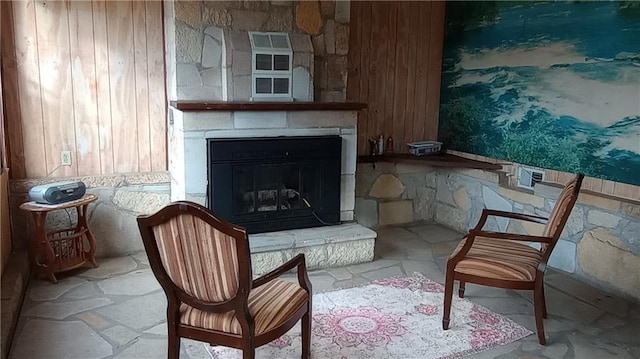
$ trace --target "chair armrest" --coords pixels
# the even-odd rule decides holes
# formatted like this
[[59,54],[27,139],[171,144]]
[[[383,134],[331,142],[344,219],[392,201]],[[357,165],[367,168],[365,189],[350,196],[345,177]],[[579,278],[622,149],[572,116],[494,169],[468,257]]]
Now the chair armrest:
[[548,218],[530,214],[522,213],[511,212],[498,210],[488,209],[484,209],[488,216],[493,216],[504,217],[522,220],[540,223],[543,224],[547,222]]
[[488,209],[484,208],[482,212],[481,216],[477,224],[473,230],[481,230],[484,226],[488,217],[493,216],[513,219],[527,221],[541,224],[545,224],[548,220],[547,218],[539,216],[521,213],[510,212],[498,210]]
[[255,288],[265,284],[274,279],[291,270],[295,267],[297,267],[297,275],[299,284],[310,293],[311,291],[311,283],[308,277],[304,254],[298,254],[287,262],[268,273],[254,280],[253,279],[252,288]]
[[491,238],[503,239],[521,241],[526,241],[544,243],[549,243],[553,240],[551,237],[521,234],[501,232],[474,230],[469,233],[473,233],[474,237],[477,236]]

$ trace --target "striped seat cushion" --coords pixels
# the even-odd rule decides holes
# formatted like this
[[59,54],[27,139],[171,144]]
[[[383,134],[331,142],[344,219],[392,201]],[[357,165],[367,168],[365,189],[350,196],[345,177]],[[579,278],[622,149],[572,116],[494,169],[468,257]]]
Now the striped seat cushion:
[[[259,287],[251,290],[248,301],[249,310],[254,319],[255,325],[255,334],[259,335],[272,329],[289,319],[308,299],[307,292],[297,284],[279,279],[275,279]],[[234,311],[218,313],[205,312],[182,303],[180,310],[181,314],[180,322],[186,325],[229,333],[242,334],[241,326],[235,315]]]
[[[476,237],[471,248],[463,260],[458,263],[455,268],[455,272],[482,277],[516,281],[533,281],[535,278],[537,266],[541,259],[542,253],[538,250],[520,242],[501,239],[495,239],[483,237]],[[452,254],[452,257],[461,249],[466,240],[463,240]]]

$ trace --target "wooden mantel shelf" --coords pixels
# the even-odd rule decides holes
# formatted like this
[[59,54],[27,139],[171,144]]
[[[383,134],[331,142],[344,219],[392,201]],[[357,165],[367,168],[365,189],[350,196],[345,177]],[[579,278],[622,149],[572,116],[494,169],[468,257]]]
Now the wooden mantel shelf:
[[183,100],[181,101],[170,101],[170,105],[179,110],[187,112],[188,111],[358,111],[366,108],[367,104],[363,103],[345,102],[251,102],[247,101],[243,102],[220,102],[190,101]]
[[437,167],[446,167],[465,168],[489,170],[499,170],[503,167],[501,165],[469,159],[445,153],[430,155],[418,156],[406,153],[398,153],[394,154],[388,154],[372,156],[358,156],[357,161],[359,163],[393,162],[407,162]]

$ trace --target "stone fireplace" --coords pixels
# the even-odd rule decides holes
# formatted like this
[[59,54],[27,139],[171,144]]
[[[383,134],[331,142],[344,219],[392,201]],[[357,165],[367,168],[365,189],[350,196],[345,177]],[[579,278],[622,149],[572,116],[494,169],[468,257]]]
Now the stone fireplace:
[[[293,103],[287,104],[255,103],[202,103],[214,109],[192,110],[184,110],[188,105],[181,106],[181,102],[175,102],[170,114],[169,137],[169,163],[172,185],[172,200],[185,199],[192,200],[206,206],[208,201],[207,194],[208,177],[207,168],[207,141],[212,139],[285,137],[338,136],[341,142],[340,175],[340,221],[354,221],[356,153],[356,127],[358,108],[357,104],[350,109],[331,109],[335,108],[347,108],[351,104],[341,103]],[[282,110],[259,110],[272,105],[283,108],[292,107],[296,109]],[[229,107],[248,107],[252,110],[233,110]],[[303,106],[306,110],[297,109]]]
[[354,216],[355,199],[356,143],[357,134],[356,127],[358,110],[362,108],[362,104],[309,102],[305,103],[195,102],[176,101],[171,104],[169,132],[169,164],[171,176],[171,200],[187,199],[207,206],[209,201],[207,188],[209,184],[207,144],[216,139],[306,138],[331,137],[337,138],[340,143],[339,191],[339,220],[342,224],[334,226],[320,226],[312,228],[250,234],[250,245],[255,274],[263,273],[301,252],[307,254],[307,263],[310,268],[348,265],[372,260],[376,233],[369,229],[356,223]]
[[[166,1],[164,5],[168,94],[171,104],[169,112],[169,161],[172,200],[186,199],[205,205],[215,201],[207,191],[210,180],[208,170],[209,159],[207,144],[215,140],[303,137],[307,138],[333,136],[340,141],[340,165],[337,171],[339,193],[337,211],[327,223],[340,221],[341,225],[249,234],[254,274],[264,273],[301,252],[306,254],[309,268],[347,265],[372,260],[376,233],[356,223],[354,218],[357,120],[358,113],[365,105],[345,102],[346,92],[349,21],[349,1],[332,2],[204,1]],[[289,37],[292,53],[292,101],[283,103],[271,102],[252,102],[252,47],[249,36],[251,31],[287,33]],[[253,196],[269,196],[271,192],[254,191]],[[303,213],[310,208],[305,206],[297,209]],[[307,199],[312,207],[319,201]]]

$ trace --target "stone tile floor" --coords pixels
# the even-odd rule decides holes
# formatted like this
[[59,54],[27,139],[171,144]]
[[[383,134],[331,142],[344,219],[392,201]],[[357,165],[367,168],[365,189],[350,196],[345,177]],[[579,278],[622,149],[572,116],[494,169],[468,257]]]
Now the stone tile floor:
[[[81,269],[60,275],[57,286],[39,278],[31,279],[10,353],[12,359],[37,358],[166,358],[165,296],[150,271],[145,252],[133,255],[99,260],[100,268]],[[624,300],[588,286],[556,271],[549,271],[546,276],[546,288],[549,317],[544,323],[548,338],[546,347],[539,345],[535,334],[513,343],[470,356],[476,358],[640,358],[640,304]],[[376,246],[376,258],[373,262],[340,268],[312,271],[310,275],[315,292],[327,291],[366,284],[375,279],[393,276],[408,275],[418,272],[443,283],[443,272],[446,259],[461,238],[460,234],[436,225],[415,223],[407,225],[379,228]],[[469,285],[466,291],[466,298],[506,316],[535,332],[531,293]],[[183,339],[181,349],[181,358],[209,358],[202,343]]]

